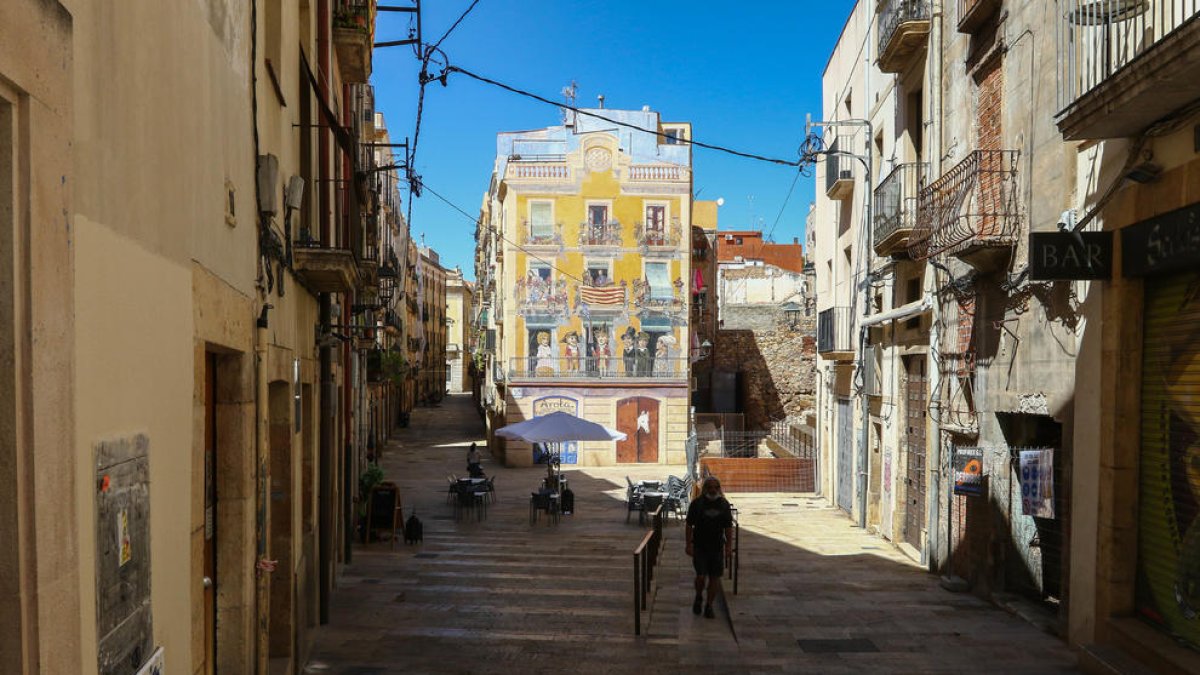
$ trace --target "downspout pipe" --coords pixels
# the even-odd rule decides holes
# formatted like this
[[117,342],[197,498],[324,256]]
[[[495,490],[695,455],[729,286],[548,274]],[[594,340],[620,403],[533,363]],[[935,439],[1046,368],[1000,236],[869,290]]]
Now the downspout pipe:
[[320,293],[318,299],[321,340],[319,344],[320,410],[319,425],[319,469],[320,475],[318,489],[319,550],[318,554],[319,568],[319,620],[322,625],[327,624],[330,618],[330,598],[332,587],[334,509],[332,502],[333,489],[334,397],[334,385],[332,373],[332,348],[327,341],[331,333],[331,299],[329,293]]
[[[927,521],[926,544],[922,557],[929,570],[936,572],[943,557],[940,542],[940,513],[943,478],[941,459],[940,390],[941,372],[937,357],[939,347],[940,305],[936,297],[926,295],[931,309],[931,329],[929,339],[928,377],[930,396],[928,415],[930,422],[929,429],[933,442],[929,450],[929,461],[927,465],[932,473],[932,499],[927,498]],[[929,53],[930,85],[928,89],[932,95],[929,104],[933,114],[929,117],[934,120],[929,153],[929,163],[934,175],[941,175],[942,163],[942,124],[943,101],[942,82],[944,26],[944,13],[942,0],[934,0],[930,42],[933,48]],[[928,280],[931,275],[926,275],[926,285],[930,285]]]
[[269,469],[269,396],[267,371],[268,313],[274,306],[264,303],[256,323],[255,355],[256,407],[256,456],[257,472],[256,491],[257,497],[256,532],[257,538],[256,555],[256,595],[257,613],[255,653],[258,672],[266,672],[268,657],[270,582],[269,574],[273,571],[270,548]]

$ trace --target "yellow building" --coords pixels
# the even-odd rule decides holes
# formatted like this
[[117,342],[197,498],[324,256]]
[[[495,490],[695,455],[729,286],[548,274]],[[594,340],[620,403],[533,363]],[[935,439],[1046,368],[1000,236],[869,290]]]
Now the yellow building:
[[447,390],[452,393],[470,392],[473,388],[469,359],[472,352],[472,339],[471,320],[473,316],[474,286],[470,281],[464,281],[461,269],[448,270],[447,283],[447,315],[445,321],[447,333],[446,354],[447,366]]
[[[691,190],[690,125],[662,123],[656,111],[587,110],[608,120],[581,114],[567,119],[565,125],[527,132],[500,133],[492,182],[482,210],[478,236],[477,277],[480,281],[478,327],[485,336],[480,345],[486,376],[483,390],[492,448],[510,467],[534,463],[536,450],[522,443],[497,444],[490,434],[495,427],[561,409],[626,432],[627,441],[569,444],[561,450],[563,464],[683,463],[688,429],[689,382],[688,378]],[[610,119],[645,130],[616,129]]]

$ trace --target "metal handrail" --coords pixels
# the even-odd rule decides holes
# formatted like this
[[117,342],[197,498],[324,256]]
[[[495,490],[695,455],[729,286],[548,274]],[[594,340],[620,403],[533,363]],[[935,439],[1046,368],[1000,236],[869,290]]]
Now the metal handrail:
[[733,541],[730,549],[730,554],[726,561],[727,573],[732,582],[732,588],[734,596],[738,594],[738,588],[740,561],[740,528],[738,520],[738,509],[731,506],[731,511],[733,518]]
[[652,520],[650,528],[633,552],[634,602],[634,619],[635,635],[641,635],[641,613],[649,609],[649,599],[654,586],[655,571],[663,546],[662,528],[663,524],[662,504],[651,513]]

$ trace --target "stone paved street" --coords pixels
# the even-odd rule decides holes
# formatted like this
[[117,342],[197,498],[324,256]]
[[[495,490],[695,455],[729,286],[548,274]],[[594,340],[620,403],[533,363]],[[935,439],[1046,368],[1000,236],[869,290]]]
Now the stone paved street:
[[417,546],[378,544],[358,548],[339,581],[330,625],[320,628],[306,673],[340,675],[376,673],[643,672],[652,669],[703,668],[709,672],[1021,672],[1073,671],[1076,658],[1061,641],[971,595],[950,593],[892,546],[853,527],[849,519],[817,497],[785,494],[729,495],[741,514],[741,571],[738,595],[729,594],[727,615],[708,621],[690,613],[690,567],[682,549],[682,526],[669,523],[658,595],[645,638],[633,636],[631,552],[646,530],[625,520],[624,479],[682,474],[682,467],[566,469],[578,508],[557,525],[528,523],[528,494],[539,482],[541,469],[505,469],[485,458],[485,471],[495,476],[499,500],[482,520],[455,520],[446,499],[446,475],[465,473],[465,447],[482,433],[469,397],[450,397],[439,407],[414,410],[410,428],[388,447],[383,462],[387,477],[401,486],[406,518],[413,508],[424,523],[424,544]]

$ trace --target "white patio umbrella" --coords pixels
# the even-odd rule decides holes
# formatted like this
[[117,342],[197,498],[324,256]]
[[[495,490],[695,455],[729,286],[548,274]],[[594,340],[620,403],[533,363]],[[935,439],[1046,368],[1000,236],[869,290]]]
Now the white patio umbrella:
[[[611,429],[603,425],[580,418],[563,411],[556,411],[552,413],[509,425],[497,430],[496,435],[506,439],[523,441],[531,443],[559,443],[571,441],[600,441],[623,440],[627,437],[625,433]],[[554,477],[554,463],[549,463],[548,473],[552,482]]]
[[533,443],[555,443],[569,441],[600,441],[623,440],[627,437],[625,433],[611,429],[600,424],[575,416],[563,411],[556,411],[552,413],[509,425],[497,430],[495,435],[512,440],[518,440]]

